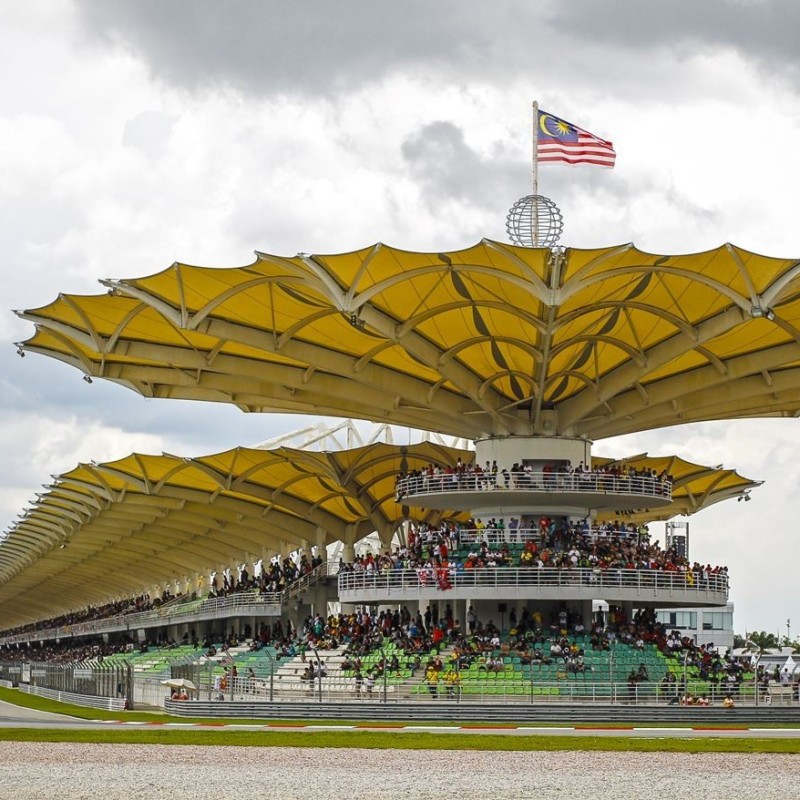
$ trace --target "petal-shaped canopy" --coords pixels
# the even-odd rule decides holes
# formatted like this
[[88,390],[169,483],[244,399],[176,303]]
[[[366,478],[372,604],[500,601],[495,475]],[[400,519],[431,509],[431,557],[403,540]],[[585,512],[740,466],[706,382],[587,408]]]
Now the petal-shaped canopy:
[[685,422],[753,416],[794,416],[800,412],[800,262],[754,254],[728,244],[707,252],[683,255],[650,255],[629,244],[601,249],[527,249],[485,240],[470,248],[450,253],[412,253],[380,244],[347,254],[282,257],[259,253],[253,265],[236,268],[205,268],[176,264],[156,275],[140,279],[105,281],[110,293],[96,296],[61,296],[48,306],[18,313],[35,324],[36,333],[19,347],[67,361],[87,374],[119,382],[149,397],[178,397],[233,403],[247,411],[282,411],[371,419],[466,437],[543,433],[546,411],[548,434],[601,438]]
[[641,509],[630,511],[619,509],[612,513],[599,513],[598,518],[610,519],[617,517],[636,522],[649,522],[668,519],[679,515],[688,516],[723,500],[745,496],[762,483],[742,477],[734,470],[716,466],[708,467],[689,462],[677,456],[651,457],[647,453],[623,459],[612,459],[601,457],[592,457],[592,463],[597,466],[607,466],[615,464],[626,464],[629,468],[653,470],[660,475],[663,471],[673,477],[672,504],[668,508]]
[[[352,543],[377,530],[385,542],[405,519],[435,523],[444,518],[466,521],[466,515],[404,506],[395,502],[395,479],[398,473],[434,464],[453,467],[459,459],[469,465],[475,453],[428,442],[405,446],[378,443],[347,451],[321,452],[283,448],[264,450],[241,448],[199,458],[134,454],[111,463],[83,464],[60,476],[0,541],[0,612],[5,628],[147,591],[152,587],[299,548],[341,541]],[[675,479],[671,506],[626,517],[640,520],[663,519],[693,512],[759,485],[731,471],[698,466],[674,457],[654,458],[644,455],[626,460],[630,466],[668,471]]]
[[398,471],[420,468],[432,462],[452,465],[472,454],[428,442],[406,447],[377,444],[342,452],[317,452],[280,448],[271,451],[241,448],[198,458],[134,454],[114,462],[83,464],[60,476],[0,541],[0,609],[8,625],[58,615],[66,610],[130,596],[159,585],[296,549],[340,541],[352,543],[377,530],[387,540],[405,518],[436,523],[443,515],[438,511],[408,508],[395,503],[395,479]]

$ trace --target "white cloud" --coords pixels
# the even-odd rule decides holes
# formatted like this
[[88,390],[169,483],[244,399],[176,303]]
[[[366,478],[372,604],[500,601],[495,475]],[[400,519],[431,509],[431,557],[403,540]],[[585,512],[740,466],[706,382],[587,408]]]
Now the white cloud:
[[17,412],[14,416],[14,425],[0,425],[0,450],[4,455],[3,473],[4,478],[0,492],[0,512],[5,520],[15,516],[25,503],[34,499],[30,488],[51,482],[51,475],[68,471],[80,463],[118,459],[134,451],[160,452],[162,437],[153,434],[128,432],[120,428],[97,424],[89,426],[83,422],[67,415],[59,420],[34,413]]
[[[541,170],[540,188],[563,208],[566,245],[593,247],[631,241],[652,252],[691,252],[729,242],[772,255],[798,255],[793,189],[800,174],[795,42],[797,7],[791,2],[676,4],[657,8],[658,26],[638,2],[617,4],[617,17],[594,19],[598,4],[438,4],[340,3],[333,21],[329,4],[185,3],[110,0],[98,3],[6,4],[0,38],[0,229],[6,307],[25,308],[47,304],[59,292],[98,292],[97,278],[153,274],[175,260],[206,265],[245,265],[255,249],[285,254],[352,250],[379,241],[414,250],[459,248],[486,237],[504,240],[504,216],[514,200],[530,191],[530,101],[615,141],[619,160],[616,170]],[[282,417],[247,418],[232,409],[144,401],[115,386],[82,384],[78,373],[34,357],[19,361],[10,346],[0,353],[1,528],[52,472],[68,469],[81,459],[109,459],[139,448],[202,452],[255,441],[309,422]],[[793,526],[795,420],[774,420],[674,429],[630,438],[623,452],[674,452],[693,460],[735,467],[749,477],[768,480],[748,504],[723,504],[691,520],[697,556],[732,564],[737,617],[750,627],[770,627],[770,613],[800,617],[789,570],[776,569],[766,554],[782,550]],[[9,342],[30,335],[30,327],[8,314],[0,319],[0,332]],[[623,446],[604,441],[596,452]]]

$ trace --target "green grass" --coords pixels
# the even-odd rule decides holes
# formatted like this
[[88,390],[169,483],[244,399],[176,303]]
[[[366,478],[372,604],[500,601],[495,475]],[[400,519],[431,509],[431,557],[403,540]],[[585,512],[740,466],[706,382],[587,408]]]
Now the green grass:
[[[165,714],[141,712],[111,712],[68,704],[0,688],[0,700],[19,706],[89,720],[120,720],[159,723],[167,722],[252,725],[261,729],[249,731],[206,728],[202,730],[143,728],[120,730],[54,730],[39,728],[0,728],[0,741],[95,743],[283,747],[351,747],[367,749],[541,751],[598,751],[774,753],[800,754],[800,737],[793,739],[727,739],[708,737],[688,739],[574,736],[466,734],[438,734],[415,731],[306,731],[262,730],[269,720],[246,718],[180,718]],[[379,727],[407,724],[422,726],[429,724],[456,727],[465,723],[433,721],[394,722],[388,721],[366,723],[362,720],[321,720],[326,725],[372,725]],[[309,725],[309,720],[278,720],[279,725]],[[505,727],[504,723],[480,723],[482,728]],[[545,729],[564,723],[543,723],[535,726]],[[619,722],[591,726],[619,728]],[[733,723],[713,726],[739,728],[743,726]],[[647,727],[642,723],[635,723],[638,728]]]
[[79,730],[0,729],[0,741],[188,745],[261,747],[315,747],[338,748],[413,750],[524,751],[614,751],[708,753],[763,753],[800,754],[800,739],[716,739],[710,738],[676,739],[659,739],[544,736],[517,736],[442,734],[411,732],[388,733],[379,731],[305,732],[284,731],[148,730]]
[[[271,721],[267,719],[228,717],[179,717],[162,713],[128,711],[124,712],[108,711],[69,704],[0,687],[0,700],[22,707],[88,720],[122,720],[154,723],[183,722],[188,723],[247,724],[255,726],[263,726]],[[318,720],[326,725],[339,725],[344,726],[370,724],[380,727],[408,724],[418,726],[431,725],[457,727],[470,722],[451,722],[439,720],[400,720],[374,721],[367,723],[362,719],[355,718],[348,720]],[[306,725],[315,720],[301,719],[282,719],[274,721],[284,725]],[[483,728],[505,728],[510,723],[502,722],[488,722],[476,719]],[[616,728],[627,723],[613,722],[593,722],[592,727]],[[539,727],[562,727],[565,723],[544,721],[535,723],[525,723]],[[745,726],[735,723],[728,725],[715,723],[714,727],[740,728]],[[664,723],[650,723],[636,722],[637,727],[660,726]],[[683,724],[675,723],[674,727],[692,727],[693,722],[687,722]],[[795,727],[794,725],[779,724],[771,727]],[[767,723],[758,727],[770,727]]]

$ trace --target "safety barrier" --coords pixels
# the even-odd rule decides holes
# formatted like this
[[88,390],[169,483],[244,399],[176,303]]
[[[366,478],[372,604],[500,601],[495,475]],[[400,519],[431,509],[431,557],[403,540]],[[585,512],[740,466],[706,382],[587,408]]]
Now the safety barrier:
[[21,683],[18,688],[22,693],[43,697],[61,702],[111,711],[124,711],[128,707],[126,698],[103,697],[93,696],[60,691]]
[[82,662],[66,664],[51,662],[0,662],[0,675],[23,691],[69,702],[97,707],[105,707],[108,702],[112,708],[130,707],[133,696],[133,670],[127,662],[108,664],[93,662]]
[[166,700],[166,712],[180,717],[243,718],[266,720],[341,720],[380,721],[492,722],[522,725],[540,723],[613,723],[644,724],[651,723],[705,725],[722,723],[740,725],[761,723],[784,724],[800,724],[800,708],[765,706],[741,708],[615,705],[531,704],[465,703],[445,700],[411,703],[385,703],[366,701],[336,702],[283,702],[275,703],[247,701],[227,702]]

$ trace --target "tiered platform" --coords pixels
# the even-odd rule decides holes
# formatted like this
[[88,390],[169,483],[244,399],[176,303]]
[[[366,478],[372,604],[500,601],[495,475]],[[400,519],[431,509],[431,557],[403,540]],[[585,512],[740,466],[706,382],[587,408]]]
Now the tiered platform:
[[592,472],[563,474],[538,471],[527,471],[502,475],[486,473],[449,474],[401,478],[397,484],[397,500],[410,505],[466,511],[491,506],[498,508],[536,508],[545,513],[570,508],[621,509],[651,508],[670,505],[672,498],[672,481],[650,477],[621,477]]
[[492,567],[470,570],[446,570],[444,575],[432,570],[394,570],[382,573],[348,572],[339,574],[339,594],[341,602],[356,603],[393,603],[426,600],[492,600],[496,599],[591,600],[600,598],[610,602],[646,603],[657,607],[726,605],[728,598],[728,579],[718,574],[697,581],[679,572],[627,569],[589,569]]

